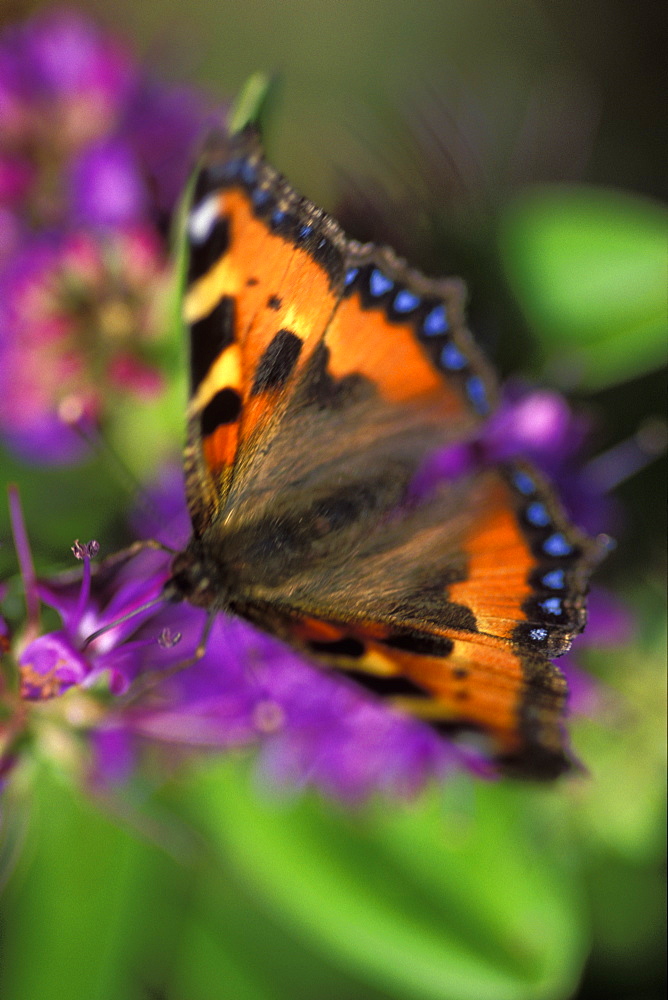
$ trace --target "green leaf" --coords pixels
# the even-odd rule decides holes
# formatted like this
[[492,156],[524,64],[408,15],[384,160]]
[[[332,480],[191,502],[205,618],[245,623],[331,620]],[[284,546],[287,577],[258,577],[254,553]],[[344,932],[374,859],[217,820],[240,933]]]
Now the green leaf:
[[572,859],[557,812],[546,808],[542,793],[492,786],[475,786],[471,811],[462,813],[455,783],[450,787],[451,803],[443,803],[436,792],[416,806],[382,806],[353,815],[335,812],[308,796],[287,809],[259,800],[250,787],[246,771],[229,764],[206,771],[195,784],[191,799],[201,821],[251,886],[264,896],[281,921],[388,997],[428,1000],[537,1000],[571,996],[586,950],[587,934],[572,869]]
[[594,390],[633,378],[659,366],[666,359],[668,232],[668,211],[657,203],[612,190],[578,187],[547,187],[530,190],[511,203],[502,219],[500,237],[502,258],[513,289],[544,350],[549,367],[571,385]]
[[54,1000],[61,997],[85,997],[89,1000],[113,1000],[118,996],[139,1000],[139,993],[130,994],[119,956],[128,952],[128,921],[141,845],[92,807],[71,794],[69,790],[43,774],[36,777],[31,794],[32,816],[19,867],[10,881],[3,899],[2,961],[0,965],[0,996],[21,1000]]
[[258,122],[266,110],[266,106],[272,91],[273,83],[272,78],[264,73],[256,72],[247,79],[232,108],[229,115],[229,128],[231,133],[239,132],[249,124]]
[[[4,482],[16,482],[19,486],[25,520],[38,574],[76,566],[69,548],[77,537],[86,541],[94,538],[101,542],[105,556],[109,554],[108,542],[118,520],[118,512],[127,503],[128,489],[114,460],[107,453],[93,455],[86,462],[74,467],[29,465],[8,453],[4,453],[0,446],[0,461]],[[15,574],[17,569],[16,556],[12,544],[0,545],[0,579]],[[11,539],[6,491],[0,497],[0,538]]]
[[[210,1000],[224,995],[237,1000],[292,1000],[299,996],[312,996],[322,1000],[385,1000],[385,996],[372,992],[307,948],[274,921],[241,881],[232,876],[226,858],[209,850],[193,830],[184,826],[176,810],[143,800],[141,812],[133,807],[126,788],[122,802],[123,818],[131,821],[129,829],[70,786],[54,778],[50,768],[24,775],[32,809],[27,837],[22,841],[20,859],[1,898],[2,958],[0,965],[0,996],[18,1000],[69,1000],[73,997],[89,1000],[145,1000],[150,996],[194,1000]],[[6,790],[3,804],[17,821],[22,816],[15,795],[8,800]],[[7,830],[3,820],[0,836]]]

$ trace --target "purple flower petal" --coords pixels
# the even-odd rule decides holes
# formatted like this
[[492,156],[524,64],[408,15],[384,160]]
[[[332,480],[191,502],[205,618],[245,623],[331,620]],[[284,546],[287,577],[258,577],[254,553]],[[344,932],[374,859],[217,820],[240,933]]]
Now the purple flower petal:
[[90,672],[89,665],[66,632],[55,632],[41,636],[26,647],[19,660],[19,665],[21,680],[21,695],[25,700],[43,700],[61,695],[69,688],[84,681]]
[[11,428],[4,431],[3,436],[8,448],[28,463],[50,465],[67,465],[78,463],[90,453],[90,447],[87,440],[93,432],[95,426],[89,422],[89,434],[82,434],[63,423],[57,414],[36,414],[31,422],[26,419],[23,427],[12,430]]
[[633,638],[635,630],[635,622],[633,614],[629,606],[609,591],[598,587],[592,587],[588,600],[588,618],[586,631],[579,643],[580,648],[588,646],[617,646],[629,643]]
[[200,95],[184,88],[167,88],[151,80],[143,80],[135,90],[128,104],[121,132],[134,151],[144,176],[150,178],[152,192],[160,212],[171,211],[183,191],[196,151],[197,144],[205,133],[208,116],[205,103]]
[[430,456],[415,476],[409,488],[409,499],[418,502],[424,499],[441,483],[450,481],[473,472],[480,463],[480,450],[475,442],[450,445],[437,451]]
[[94,226],[120,227],[140,221],[146,216],[147,196],[139,171],[135,156],[127,144],[119,141],[107,140],[87,147],[73,162],[70,169],[71,202],[76,220],[81,223]]
[[104,725],[92,732],[91,741],[93,751],[94,765],[90,775],[91,785],[103,790],[123,783],[130,778],[136,761],[135,741],[127,729],[123,727],[117,728]]
[[184,548],[190,536],[191,524],[183,500],[184,478],[181,460],[163,467],[157,480],[145,490],[141,499],[131,517],[131,523],[134,535],[141,539],[153,538],[177,549]]
[[23,50],[22,55],[34,86],[49,94],[58,94],[64,96],[95,95],[96,100],[106,99],[116,105],[126,96],[134,75],[130,58],[118,43],[100,32],[88,18],[73,10],[54,10],[37,16],[23,27]]
[[594,477],[588,476],[582,454],[590,429],[587,421],[572,413],[564,399],[556,393],[543,390],[531,391],[516,383],[509,383],[504,389],[503,399],[499,408],[481,428],[473,440],[463,444],[447,445],[432,454],[411,484],[410,497],[418,500],[438,486],[439,482],[451,480],[485,466],[522,457],[532,460],[555,486],[569,516],[582,529],[593,534],[615,529],[616,503],[606,496]]
[[491,458],[498,460],[514,457],[519,454],[530,455],[553,455],[565,448],[572,448],[576,442],[569,438],[573,419],[566,400],[556,393],[543,390],[529,392],[513,400],[508,395],[486,431],[485,442]]
[[569,715],[596,716],[600,711],[604,701],[601,685],[593,676],[587,673],[578,666],[572,654],[568,654],[559,660],[559,666],[567,680],[569,690],[568,709]]

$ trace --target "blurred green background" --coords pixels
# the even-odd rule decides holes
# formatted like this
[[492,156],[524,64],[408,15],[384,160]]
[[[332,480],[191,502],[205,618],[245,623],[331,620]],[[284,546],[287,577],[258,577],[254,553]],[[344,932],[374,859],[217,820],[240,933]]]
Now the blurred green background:
[[[539,1000],[545,998],[652,1000],[664,995],[665,470],[660,458],[619,487],[626,524],[598,580],[615,591],[636,617],[636,636],[624,648],[584,653],[581,661],[604,680],[612,708],[573,727],[575,747],[591,775],[549,790],[457,779],[410,804],[373,802],[351,813],[310,793],[276,800],[259,788],[247,760],[201,763],[157,792],[146,786],[121,808],[82,797],[46,762],[31,773],[31,812],[11,817],[6,883],[0,907],[0,996],[9,1000],[62,997],[275,1000],[401,1000]],[[266,130],[270,157],[301,191],[340,215],[354,236],[388,241],[429,273],[462,273],[470,286],[472,327],[501,369],[567,390],[592,418],[599,452],[640,432],[656,441],[665,405],[665,299],[664,118],[658,6],[615,3],[359,0],[355,3],[192,0],[188,4],[99,0],[80,6],[125,37],[164,79],[199,85],[217,100],[229,101],[252,71],[276,72],[279,84]],[[22,481],[32,538],[54,561],[75,536],[99,538],[99,507],[117,495],[107,475],[52,473],[36,479],[7,461],[7,474]],[[147,428],[160,441],[179,434],[178,414]],[[36,6],[13,2],[2,15],[22,15]],[[87,504],[72,504],[84,481]],[[51,520],[44,526],[44,496],[49,495]]]

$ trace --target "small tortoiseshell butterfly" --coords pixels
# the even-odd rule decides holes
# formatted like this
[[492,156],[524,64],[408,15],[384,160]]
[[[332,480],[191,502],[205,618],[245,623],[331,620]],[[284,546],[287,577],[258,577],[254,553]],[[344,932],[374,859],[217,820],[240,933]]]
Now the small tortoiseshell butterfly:
[[298,194],[264,159],[256,130],[251,126],[236,134],[211,139],[197,176],[188,221],[189,263],[183,313],[190,330],[190,391],[185,469],[193,534],[185,551],[175,557],[165,595],[211,610],[236,613],[298,648],[318,664],[340,668],[365,687],[448,734],[471,729],[487,735],[500,766],[514,774],[551,779],[571,766],[562,729],[568,690],[562,673],[547,659],[563,653],[584,624],[586,587],[593,547],[566,520],[548,487],[530,466],[515,464],[482,467],[443,482],[419,502],[411,498],[411,484],[429,456],[442,447],[471,439],[493,408],[496,392],[492,373],[464,325],[464,288],[458,280],[430,280],[405,265],[391,250],[349,240],[334,219]]

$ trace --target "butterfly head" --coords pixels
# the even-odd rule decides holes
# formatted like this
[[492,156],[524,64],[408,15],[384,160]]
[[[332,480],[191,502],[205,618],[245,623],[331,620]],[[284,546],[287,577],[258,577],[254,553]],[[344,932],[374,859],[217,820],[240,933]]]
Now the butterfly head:
[[193,538],[186,549],[176,555],[172,561],[170,578],[165,585],[163,592],[165,599],[175,601],[187,600],[192,605],[214,611],[224,609],[228,604],[228,596],[229,582],[226,584],[220,565],[207,558],[206,554],[197,540]]

